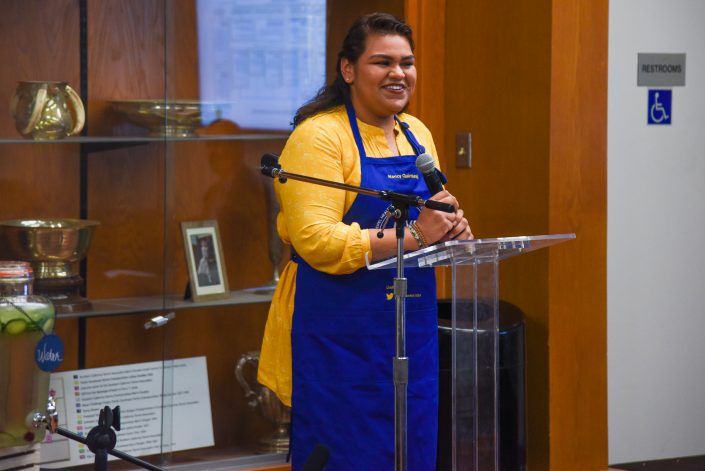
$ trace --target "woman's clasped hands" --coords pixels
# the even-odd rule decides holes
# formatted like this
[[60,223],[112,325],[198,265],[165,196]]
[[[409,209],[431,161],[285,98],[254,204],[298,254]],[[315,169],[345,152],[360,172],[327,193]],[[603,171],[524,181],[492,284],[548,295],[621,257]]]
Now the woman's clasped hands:
[[459,208],[459,204],[456,198],[449,191],[444,190],[434,195],[429,199],[451,205],[457,209],[454,213],[450,213],[424,208],[420,213],[416,223],[417,227],[423,234],[428,244],[432,244],[454,240],[470,240],[474,238],[468,221],[464,216],[464,211]]

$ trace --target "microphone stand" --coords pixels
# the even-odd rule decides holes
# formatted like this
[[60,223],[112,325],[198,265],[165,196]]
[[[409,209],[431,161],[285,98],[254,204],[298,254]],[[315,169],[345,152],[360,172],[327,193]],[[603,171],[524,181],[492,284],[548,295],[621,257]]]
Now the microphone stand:
[[52,433],[56,433],[70,439],[86,445],[95,456],[94,465],[94,471],[107,471],[107,455],[109,454],[148,470],[155,471],[165,471],[165,470],[114,448],[117,440],[115,432],[120,430],[120,410],[118,406],[111,410],[107,405],[100,412],[98,425],[92,428],[85,438],[68,430],[58,426],[58,415],[53,397],[50,396],[47,405],[47,414],[35,413],[32,419],[32,423],[35,428],[40,428],[43,424]]
[[404,232],[410,206],[422,207],[447,212],[455,212],[455,208],[451,205],[430,200],[425,200],[418,196],[382,190],[374,190],[283,171],[278,163],[278,156],[266,153],[261,159],[261,172],[265,175],[277,179],[284,184],[288,178],[292,179],[354,192],[390,201],[391,205],[377,236],[383,237],[383,229],[390,216],[394,218],[397,244],[397,261],[396,265],[397,275],[394,279],[394,293],[396,304],[396,355],[393,359],[393,379],[395,391],[395,471],[406,471],[408,466],[407,459],[407,407],[408,361],[406,354],[406,329],[405,322],[406,314],[407,280],[404,276]]

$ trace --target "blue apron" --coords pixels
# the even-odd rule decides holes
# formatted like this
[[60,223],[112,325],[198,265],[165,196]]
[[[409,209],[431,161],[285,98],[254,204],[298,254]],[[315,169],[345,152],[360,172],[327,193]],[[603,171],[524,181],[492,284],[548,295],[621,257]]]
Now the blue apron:
[[[392,471],[394,467],[394,392],[392,359],[395,355],[395,330],[396,302],[392,294],[396,270],[370,271],[364,268],[347,275],[330,275],[315,270],[300,257],[295,255],[294,260],[298,263],[292,333],[293,384],[292,407],[292,471],[299,471],[315,444],[322,443],[330,449],[327,471]],[[436,468],[438,384],[437,310],[434,269],[405,268],[405,276],[408,280],[406,308],[406,345],[409,362],[408,409],[408,471],[430,471]],[[360,155],[362,187],[416,194],[428,199],[429,192],[415,165],[416,154],[377,159],[366,156],[353,108],[347,106],[348,117]],[[374,228],[390,202],[359,194],[342,220],[347,224],[358,222],[362,228]],[[406,124],[400,122],[405,135],[418,154],[423,151]],[[409,219],[417,219],[418,210],[411,207]]]

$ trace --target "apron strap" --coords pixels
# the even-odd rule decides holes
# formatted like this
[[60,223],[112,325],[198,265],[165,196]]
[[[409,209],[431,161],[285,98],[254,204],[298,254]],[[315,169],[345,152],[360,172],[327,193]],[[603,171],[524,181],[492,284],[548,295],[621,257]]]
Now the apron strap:
[[360,157],[362,158],[366,157],[366,155],[357,123],[355,112],[353,107],[348,99],[345,104],[348,117],[351,128],[358,150]]
[[401,121],[395,114],[394,118],[400,125],[407,139],[410,143],[416,155],[419,155],[425,153],[425,147],[419,143],[409,128],[408,123]]

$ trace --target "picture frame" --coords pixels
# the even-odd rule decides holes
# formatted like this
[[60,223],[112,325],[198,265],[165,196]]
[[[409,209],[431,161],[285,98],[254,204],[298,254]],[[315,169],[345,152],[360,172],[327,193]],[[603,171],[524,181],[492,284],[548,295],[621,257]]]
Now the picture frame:
[[202,221],[185,221],[181,223],[182,232],[189,278],[190,297],[194,301],[200,301],[214,299],[222,299],[230,296],[227,278],[227,273],[217,221],[213,220],[204,220]]

